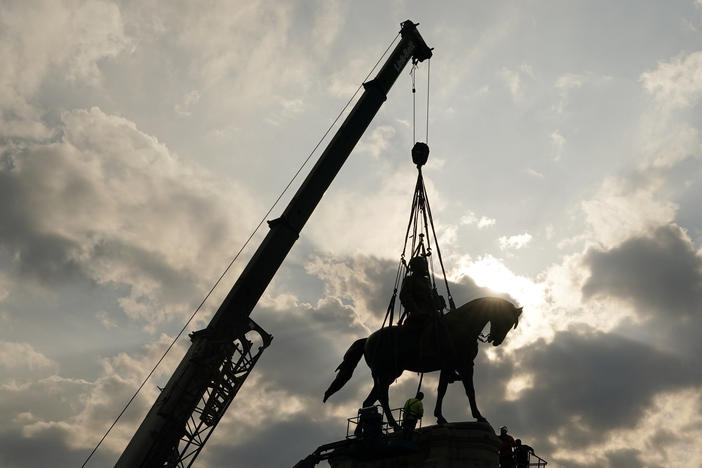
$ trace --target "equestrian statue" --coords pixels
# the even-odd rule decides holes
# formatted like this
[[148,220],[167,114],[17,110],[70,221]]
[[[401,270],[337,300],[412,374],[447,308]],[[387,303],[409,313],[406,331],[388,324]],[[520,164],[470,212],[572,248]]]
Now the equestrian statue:
[[[362,356],[371,370],[374,384],[362,407],[370,406],[379,401],[391,426],[398,430],[398,426],[391,413],[388,393],[389,387],[405,370],[422,373],[440,371],[434,415],[440,425],[447,422],[442,413],[442,402],[449,383],[458,380],[462,381],[469,400],[472,416],[482,422],[486,422],[477,407],[473,379],[474,360],[478,351],[478,341],[485,326],[490,322],[490,331],[485,341],[497,346],[501,344],[510,330],[517,327],[522,310],[505,299],[493,297],[483,297],[469,302],[443,315],[438,314],[420,318],[421,330],[417,325],[417,320],[412,318],[412,311],[408,310],[408,323],[382,328],[369,336],[355,341],[346,352],[338,368],[336,377],[324,394],[323,402],[344,386],[351,378],[354,370]],[[410,271],[419,277],[425,275],[421,265],[410,265]],[[404,299],[402,304],[411,309],[411,300]]]

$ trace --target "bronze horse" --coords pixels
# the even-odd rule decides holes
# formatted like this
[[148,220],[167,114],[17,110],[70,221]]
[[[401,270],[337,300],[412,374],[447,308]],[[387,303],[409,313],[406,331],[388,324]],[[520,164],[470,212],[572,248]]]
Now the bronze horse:
[[345,354],[342,362],[337,369],[338,374],[324,395],[324,402],[350,379],[357,364],[363,355],[372,373],[374,385],[370,393],[363,403],[363,408],[380,401],[390,425],[398,427],[390,411],[388,391],[391,384],[406,370],[417,372],[429,372],[441,370],[434,413],[439,424],[447,423],[441,411],[443,398],[449,384],[458,378],[462,381],[469,400],[472,416],[479,421],[486,421],[477,408],[473,380],[473,363],[478,351],[478,339],[485,325],[490,321],[490,331],[486,341],[496,346],[500,345],[510,330],[516,327],[523,308],[516,308],[510,301],[493,297],[484,297],[472,301],[444,315],[418,340],[416,336],[410,336],[402,326],[385,327],[365,338],[355,341]]

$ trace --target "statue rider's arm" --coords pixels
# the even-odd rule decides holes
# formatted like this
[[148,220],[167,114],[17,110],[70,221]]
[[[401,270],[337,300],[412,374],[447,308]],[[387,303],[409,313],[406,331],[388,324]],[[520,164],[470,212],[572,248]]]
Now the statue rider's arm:
[[409,312],[415,312],[418,308],[414,298],[412,290],[413,288],[412,282],[413,280],[411,276],[407,276],[403,281],[400,293],[400,300],[405,309]]

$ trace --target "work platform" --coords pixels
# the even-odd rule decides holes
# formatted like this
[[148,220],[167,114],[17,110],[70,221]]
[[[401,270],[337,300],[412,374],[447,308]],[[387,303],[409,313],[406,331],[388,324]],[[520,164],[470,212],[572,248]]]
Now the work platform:
[[348,439],[320,447],[315,453],[318,457],[313,461],[313,456],[295,466],[300,467],[314,466],[321,459],[326,459],[332,468],[393,468],[397,467],[420,468],[436,468],[440,467],[451,468],[499,468],[498,453],[500,442],[493,429],[488,423],[470,422],[459,422],[442,425],[434,425],[416,429],[411,441],[402,440],[401,433],[388,433],[377,439]]

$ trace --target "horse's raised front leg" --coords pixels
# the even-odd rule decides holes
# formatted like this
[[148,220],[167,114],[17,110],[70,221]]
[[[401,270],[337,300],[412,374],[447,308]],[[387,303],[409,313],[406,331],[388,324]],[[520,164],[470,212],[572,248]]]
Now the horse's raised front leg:
[[440,373],[439,384],[438,383],[436,406],[435,405],[434,415],[437,419],[437,424],[444,424],[448,423],[442,414],[442,405],[443,399],[447,390],[448,385],[449,381],[448,375],[448,371],[442,369]]
[[472,363],[461,372],[462,380],[466,393],[468,397],[471,409],[472,415],[477,421],[482,422],[487,422],[487,420],[482,416],[477,407],[475,395],[475,391],[473,381],[473,363]]

